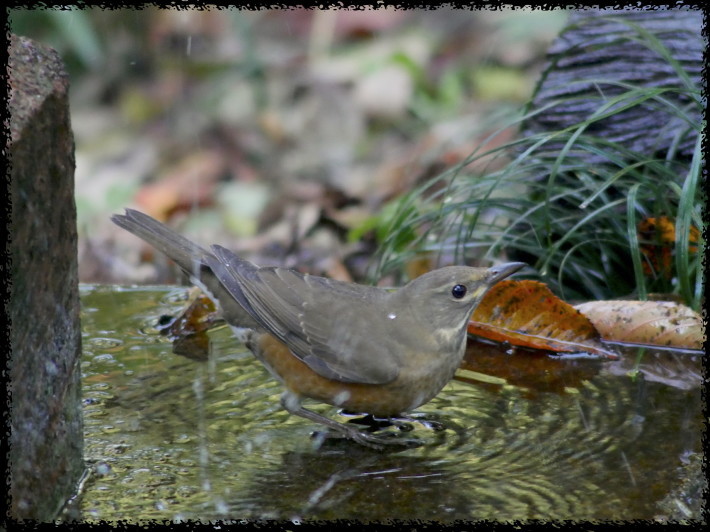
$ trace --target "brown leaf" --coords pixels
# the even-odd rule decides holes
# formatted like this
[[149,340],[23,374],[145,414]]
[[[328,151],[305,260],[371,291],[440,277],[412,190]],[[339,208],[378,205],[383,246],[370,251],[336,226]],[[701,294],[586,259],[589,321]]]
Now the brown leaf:
[[190,293],[188,304],[179,316],[160,329],[160,333],[172,339],[174,339],[206,331],[212,327],[217,319],[218,314],[214,302],[197,288],[193,288]]
[[[650,217],[644,219],[637,224],[637,231],[641,250],[647,260],[643,262],[644,273],[648,276],[660,276],[668,278],[672,278],[674,265],[673,256],[675,249],[675,236],[676,228],[673,220],[666,216]],[[688,250],[690,254],[697,253],[697,245],[699,238],[699,230],[691,225],[690,229]]]
[[135,200],[142,211],[160,220],[166,221],[172,214],[181,210],[188,210],[197,205],[202,206],[213,203],[216,184],[226,170],[226,164],[222,155],[214,151],[204,150],[187,156],[166,171],[162,177],[154,182],[143,187],[137,194]]
[[520,346],[557,352],[585,352],[609,359],[617,359],[619,356],[601,345],[598,333],[590,321],[575,308],[556,297],[544,283],[533,281],[523,281],[503,280],[490,289],[469,320],[468,332],[492,340]]
[[592,301],[574,307],[586,315],[605,339],[615,341],[701,350],[704,339],[704,334],[701,317],[690,308],[679,303],[664,301]]
[[342,261],[334,257],[326,261],[327,268],[325,272],[326,276],[332,279],[347,282],[353,282],[352,276]]
[[207,360],[209,352],[209,339],[207,332],[215,323],[218,319],[218,313],[214,302],[195,287],[190,293],[188,305],[178,317],[159,328],[160,332],[172,340],[174,353],[195,360],[203,361]]
[[420,254],[409,260],[405,264],[405,271],[409,279],[414,279],[430,271],[434,268],[433,260],[431,254]]

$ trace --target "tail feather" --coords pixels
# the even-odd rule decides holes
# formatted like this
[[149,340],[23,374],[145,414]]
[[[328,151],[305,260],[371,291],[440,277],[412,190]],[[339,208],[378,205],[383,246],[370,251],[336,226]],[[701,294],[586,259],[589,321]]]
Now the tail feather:
[[189,276],[190,280],[218,302],[225,320],[233,326],[248,328],[257,328],[258,324],[239,304],[230,294],[220,281],[209,265],[208,260],[215,258],[210,252],[174,231],[165,225],[149,216],[133,209],[126,209],[125,215],[116,214],[111,217],[112,221],[119,226],[142,239],[170,258]]
[[210,254],[207,250],[185,238],[155,219],[136,210],[126,209],[126,215],[113,215],[111,219],[117,225],[139,237],[170,258],[176,263],[189,275],[199,274],[200,265],[206,264],[205,257]]

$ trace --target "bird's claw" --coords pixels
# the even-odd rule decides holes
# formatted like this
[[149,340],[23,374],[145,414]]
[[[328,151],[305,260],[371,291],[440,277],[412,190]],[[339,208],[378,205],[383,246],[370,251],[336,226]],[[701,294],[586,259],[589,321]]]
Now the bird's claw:
[[362,445],[373,449],[380,450],[393,447],[405,447],[412,448],[422,445],[421,441],[413,439],[398,438],[396,434],[390,433],[392,436],[370,434],[356,430],[339,432],[328,431],[311,433],[312,438],[320,439],[321,441],[350,439]]

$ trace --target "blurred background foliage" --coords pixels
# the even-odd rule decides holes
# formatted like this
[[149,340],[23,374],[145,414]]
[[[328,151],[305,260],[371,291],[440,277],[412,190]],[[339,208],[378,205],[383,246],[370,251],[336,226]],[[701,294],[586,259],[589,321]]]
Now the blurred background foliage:
[[[505,256],[530,263],[537,277],[567,300],[629,298],[677,299],[697,309],[702,307],[704,288],[704,227],[702,207],[707,199],[701,186],[705,102],[702,75],[705,40],[701,34],[701,12],[644,11],[575,13],[548,55],[549,63],[531,102],[519,119],[521,133],[515,139],[488,150],[476,150],[470,157],[400,200],[401,208],[392,215],[381,246],[381,268],[397,268],[413,250],[454,254],[460,262]],[[497,166],[479,163],[503,158],[506,162]],[[421,201],[432,190],[432,199]]]
[[[700,144],[690,170],[680,177],[671,157],[664,163],[643,154],[618,155],[624,148],[585,131],[606,111],[601,108],[576,126],[546,133],[522,134],[520,126],[541,110],[529,106],[544,66],[546,51],[564,27],[570,12],[517,10],[307,11],[172,10],[153,8],[10,10],[11,30],[57,48],[66,62],[72,82],[72,117],[77,149],[76,196],[79,219],[81,276],[84,281],[162,281],[174,279],[173,271],[108,222],[109,215],[129,205],[166,221],[199,242],[224,244],[262,264],[275,263],[348,280],[381,279],[387,284],[449,262],[489,264],[492,259],[523,258],[558,293],[570,299],[645,296],[655,290],[676,294],[697,307],[702,294],[699,258],[705,242],[689,228],[702,229],[699,194]],[[636,228],[646,217],[668,215],[691,253],[673,254],[673,272],[644,271],[645,255]],[[605,170],[570,159],[584,143],[584,150],[618,162]],[[630,88],[613,112],[636,99],[668,104],[664,93],[644,94]],[[696,106],[702,106],[698,87],[688,87]],[[672,112],[681,115],[687,111],[671,101]],[[556,139],[556,154],[542,153]]]

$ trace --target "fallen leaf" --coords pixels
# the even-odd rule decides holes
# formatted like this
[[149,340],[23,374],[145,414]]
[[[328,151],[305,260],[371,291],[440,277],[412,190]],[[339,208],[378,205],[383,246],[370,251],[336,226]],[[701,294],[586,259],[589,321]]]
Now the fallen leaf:
[[327,267],[325,273],[327,277],[333,279],[345,282],[353,282],[352,276],[342,261],[337,259],[334,257],[326,261]]
[[[342,39],[348,36],[375,36],[390,30],[392,30],[404,21],[410,15],[405,11],[387,6],[385,8],[374,10],[353,11],[347,10],[337,10],[332,12],[334,16],[335,32]],[[317,16],[321,13],[328,13],[328,11],[317,10],[314,15]]]
[[198,206],[209,205],[213,203],[216,184],[226,171],[226,163],[222,155],[213,151],[205,150],[189,155],[167,170],[164,175],[154,182],[145,186],[136,194],[135,201],[142,211],[162,221],[169,219],[171,215],[180,210],[188,210]]
[[197,288],[193,288],[190,293],[187,307],[183,311],[178,317],[166,320],[162,319],[158,329],[162,335],[166,336],[172,340],[174,353],[191,359],[203,361],[207,359],[209,350],[209,338],[206,332],[214,326],[215,322],[219,319],[217,310],[214,302]]
[[405,269],[408,279],[414,279],[432,270],[434,266],[432,258],[430,254],[420,254],[409,260],[405,264]]
[[241,238],[255,235],[259,228],[259,219],[268,203],[272,193],[272,189],[263,182],[253,181],[231,181],[220,186],[217,201],[223,216],[223,223],[231,233]]
[[[673,220],[666,216],[650,217],[643,219],[637,226],[637,232],[641,251],[647,260],[643,262],[644,273],[648,276],[671,278],[673,274],[673,254],[675,247],[675,235],[676,229]],[[697,253],[697,245],[699,238],[699,230],[691,225],[690,230],[688,251],[692,253]]]
[[556,352],[585,352],[609,359],[618,359],[618,355],[602,345],[597,331],[591,322],[575,308],[556,297],[544,283],[526,280],[522,281],[505,280],[500,282],[487,292],[482,301],[471,316],[468,327],[469,333],[492,340],[519,346]]
[[353,92],[354,101],[370,118],[390,120],[401,119],[410,106],[414,90],[414,82],[411,75],[404,66],[396,64],[390,64],[364,74],[357,79]]
[[590,320],[606,340],[671,347],[701,350],[705,336],[701,317],[687,306],[678,303],[666,301],[629,301],[612,300],[588,302],[574,307]]

